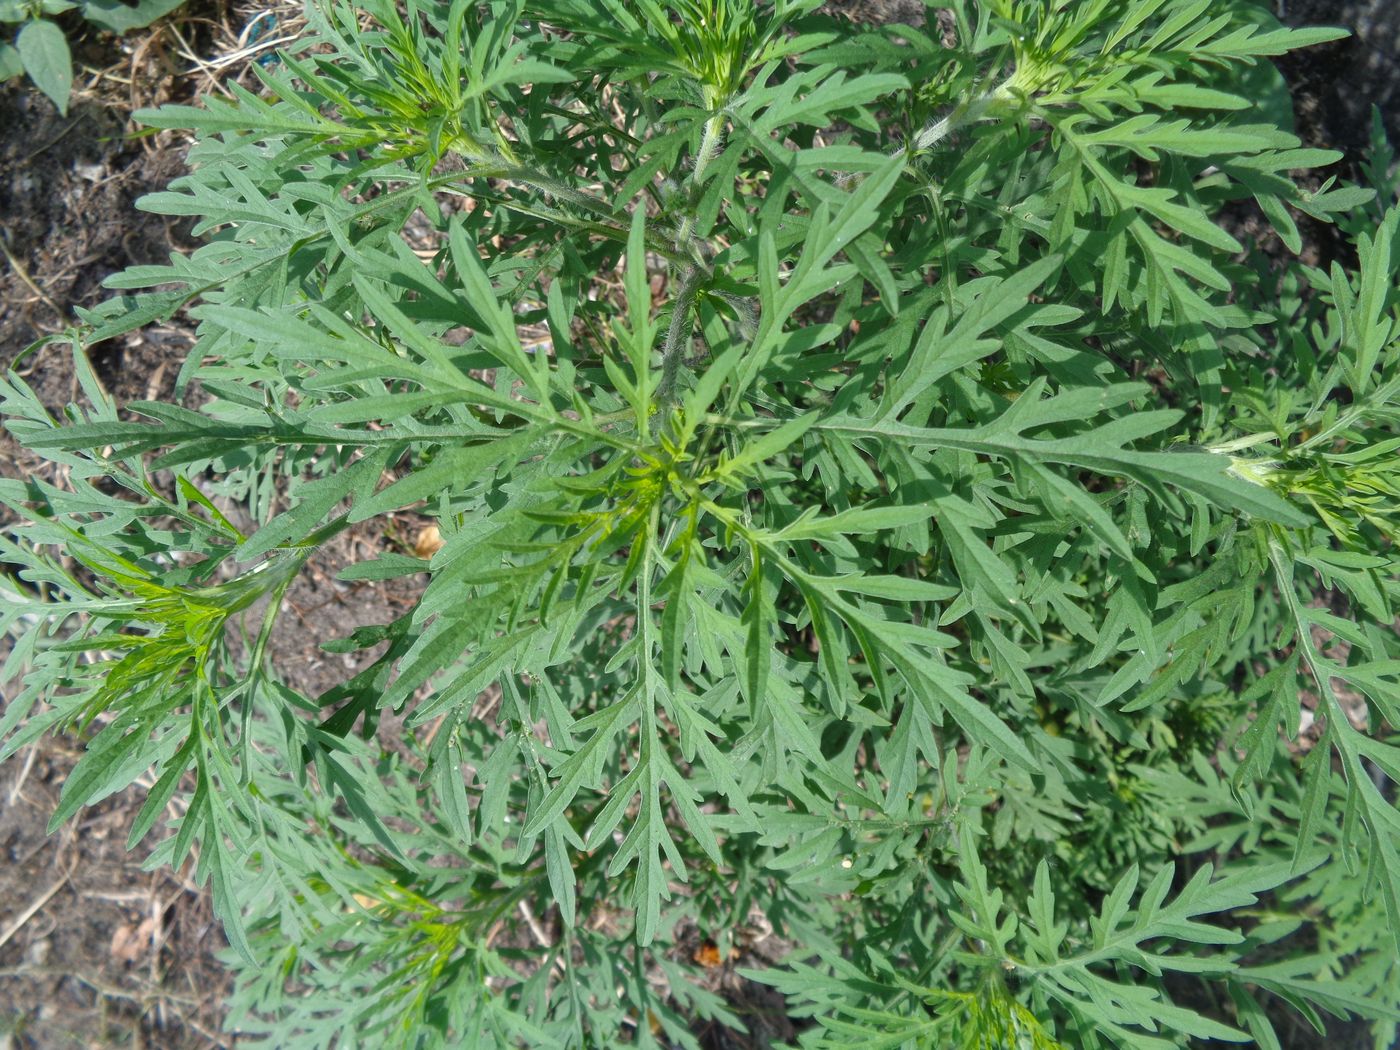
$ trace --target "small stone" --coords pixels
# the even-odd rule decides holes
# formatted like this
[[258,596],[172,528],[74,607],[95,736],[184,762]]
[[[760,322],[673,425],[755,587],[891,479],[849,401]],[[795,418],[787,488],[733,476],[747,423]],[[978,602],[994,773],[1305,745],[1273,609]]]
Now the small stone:
[[25,954],[25,964],[37,967],[42,967],[47,963],[52,945],[48,938],[41,938],[31,943],[27,948]]

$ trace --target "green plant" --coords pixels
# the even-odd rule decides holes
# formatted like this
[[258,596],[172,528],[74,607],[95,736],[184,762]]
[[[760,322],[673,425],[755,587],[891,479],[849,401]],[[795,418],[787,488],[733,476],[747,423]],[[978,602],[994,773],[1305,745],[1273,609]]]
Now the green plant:
[[[948,4],[950,44],[931,27],[856,27],[803,0],[515,0],[390,3],[312,6],[310,37],[254,93],[140,114],[150,127],[193,129],[192,172],[141,206],[198,219],[203,248],[112,281],[123,292],[69,333],[86,400],[55,420],[15,374],[0,389],[9,431],[62,467],[66,485],[7,479],[0,500],[26,520],[2,546],[24,592],[2,614],[17,638],[0,678],[21,683],[0,721],[5,756],[64,726],[89,735],[54,822],[153,770],[133,846],[174,809],[150,862],[196,865],[225,923],[239,980],[231,1021],[249,1046],[693,1046],[698,1023],[749,1024],[706,978],[715,963],[782,991],[804,1047],[1184,1047],[1216,1039],[1279,1048],[1278,1010],[1365,1020],[1384,1048],[1400,1019],[1400,847],[1395,518],[1400,380],[1397,189],[1379,139],[1366,188],[1292,175],[1339,160],[1252,116],[1247,94],[1281,90],[1268,58],[1339,34],[1282,28],[1255,6],[1190,0],[970,0]],[[422,580],[412,610],[326,646],[369,655],[368,667],[316,698],[265,659],[283,591],[320,544],[359,523],[412,505],[435,518],[445,545],[428,560],[393,551],[344,569],[344,578]],[[199,324],[180,387],[202,391],[202,406],[110,402],[83,351],[185,307]],[[1303,245],[1296,216],[1344,225],[1357,257],[1318,269],[1241,244],[1216,218],[1258,208],[1289,251]],[[218,507],[243,503],[259,527],[241,532]],[[782,938],[754,949],[756,923]]]
[[144,27],[179,7],[185,0],[138,0],[134,3],[117,0],[0,0],[0,23],[19,26],[12,42],[0,41],[0,83],[25,75],[66,115],[73,82],[72,55],[64,31],[52,18],[75,9],[87,21],[100,29],[117,34]]

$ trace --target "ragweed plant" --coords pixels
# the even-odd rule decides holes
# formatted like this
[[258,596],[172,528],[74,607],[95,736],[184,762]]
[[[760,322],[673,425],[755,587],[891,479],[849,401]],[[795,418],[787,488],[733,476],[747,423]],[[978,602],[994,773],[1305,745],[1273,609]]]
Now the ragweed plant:
[[[345,4],[313,4],[308,38],[251,93],[140,114],[148,126],[192,131],[191,172],[141,206],[198,219],[199,250],[113,279],[120,293],[70,332],[87,402],[51,414],[16,374],[0,386],[8,430],[59,465],[64,483],[5,481],[0,498],[23,521],[3,543],[12,574],[3,755],[62,725],[88,739],[58,817],[152,772],[136,840],[169,813],[154,863],[197,857],[231,941],[241,1046],[699,1046],[702,1029],[761,1027],[734,996],[737,974],[775,988],[801,1047],[1172,1048],[1222,1041],[1280,1047],[1276,1022],[1293,1010],[1321,1032],[1344,1019],[1389,1047],[1400,1015],[1400,767],[1394,464],[1400,433],[1400,203],[1381,140],[1359,186],[1339,180],[1339,158],[1254,115],[1259,91],[1282,91],[1268,59],[1338,34],[1283,28],[1258,6],[1186,0],[947,3],[940,25],[858,26],[810,2],[516,0]],[[443,546],[428,558],[389,550],[342,573],[358,581],[417,580],[417,600],[397,618],[324,643],[365,665],[317,697],[266,656],[283,589],[331,537],[409,507],[434,518]],[[199,327],[180,380],[200,405],[110,404],[86,366],[86,348],[183,310]],[[1339,224],[1357,251],[1321,268],[1299,264],[1300,218]],[[1240,240],[1241,216],[1259,214],[1268,244]],[[240,532],[224,514],[233,503],[258,525]]]

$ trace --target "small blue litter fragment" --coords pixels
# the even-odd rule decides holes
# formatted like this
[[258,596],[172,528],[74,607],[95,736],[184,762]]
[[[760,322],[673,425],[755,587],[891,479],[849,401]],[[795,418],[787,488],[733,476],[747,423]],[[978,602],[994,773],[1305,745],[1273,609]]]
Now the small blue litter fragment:
[[[247,34],[246,46],[253,46],[264,36],[275,32],[278,26],[277,16],[272,12],[263,12],[256,17],[250,25]],[[265,68],[280,61],[275,51],[270,51],[254,59],[257,63]]]

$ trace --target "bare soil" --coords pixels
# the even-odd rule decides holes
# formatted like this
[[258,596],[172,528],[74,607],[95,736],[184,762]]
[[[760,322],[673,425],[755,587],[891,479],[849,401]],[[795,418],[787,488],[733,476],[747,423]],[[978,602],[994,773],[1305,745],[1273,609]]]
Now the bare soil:
[[[0,770],[0,1049],[151,1047],[169,1050],[233,1046],[220,1029],[229,979],[217,956],[226,946],[205,894],[184,872],[141,870],[142,851],[126,852],[126,831],[145,794],[134,787],[107,800],[52,837],[45,830],[63,781],[81,753],[79,742],[57,738],[30,749]],[[246,77],[247,66],[190,65],[191,55],[225,54],[247,40],[247,27],[260,11],[223,0],[216,9],[195,6],[177,15],[184,32],[159,26],[117,44],[87,41],[79,51],[86,85],[66,119],[42,96],[13,83],[0,90],[0,368],[8,367],[36,340],[63,330],[75,308],[103,300],[102,280],[130,265],[159,262],[190,245],[187,227],[135,209],[138,196],[162,188],[183,170],[184,142],[169,136],[131,140],[130,106],[190,97],[213,88],[219,76]],[[1354,163],[1365,145],[1366,105],[1381,103],[1393,138],[1400,140],[1400,4],[1397,0],[1291,0],[1287,20],[1359,26],[1357,39],[1288,58],[1283,67],[1294,94],[1300,134],[1310,143],[1345,148]],[[391,587],[337,581],[338,569],[384,550],[410,550],[423,522],[407,515],[347,533],[319,555],[288,595],[288,630],[275,632],[273,660],[295,687],[312,697],[345,679],[360,661],[323,652],[319,645],[362,624],[388,622],[413,600],[412,583]],[[118,402],[171,397],[176,373],[193,339],[180,318],[169,324],[95,347],[92,362]],[[24,357],[19,369],[53,411],[76,399],[76,383],[66,347],[53,343]],[[715,984],[751,1015],[773,1018],[762,1026],[772,1038],[790,1037],[791,1028],[757,987],[720,973]],[[919,0],[846,0],[827,7],[854,19],[923,23]],[[45,469],[0,431],[0,473],[16,476]],[[707,1031],[705,1045],[730,1048],[760,1045],[736,1033]],[[1363,1045],[1333,1038],[1336,1050]]]

